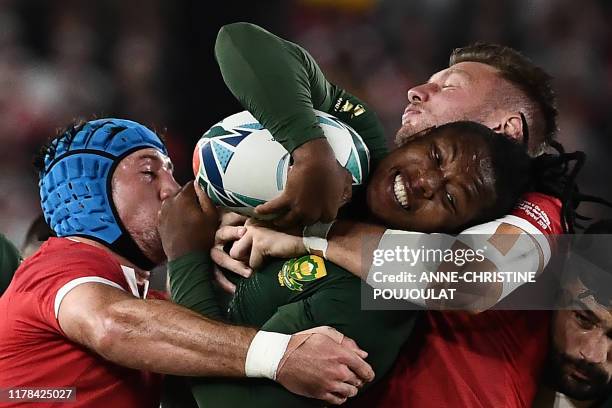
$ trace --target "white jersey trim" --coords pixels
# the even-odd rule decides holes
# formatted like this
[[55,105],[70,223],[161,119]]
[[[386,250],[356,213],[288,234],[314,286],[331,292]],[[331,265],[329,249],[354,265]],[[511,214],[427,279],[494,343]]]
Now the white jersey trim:
[[527,220],[523,218],[513,215],[507,215],[495,221],[505,223],[518,227],[534,238],[539,245],[543,255],[544,261],[544,267],[547,265],[551,257],[551,251],[550,244],[546,235],[540,231],[537,227]]
[[54,307],[54,311],[56,319],[58,318],[58,314],[61,303],[66,295],[73,289],[78,286],[84,283],[88,283],[92,282],[97,283],[102,283],[114,287],[123,291],[126,291],[118,284],[110,280],[101,277],[93,276],[88,276],[75,279],[70,281],[61,287],[57,292],[55,298]]

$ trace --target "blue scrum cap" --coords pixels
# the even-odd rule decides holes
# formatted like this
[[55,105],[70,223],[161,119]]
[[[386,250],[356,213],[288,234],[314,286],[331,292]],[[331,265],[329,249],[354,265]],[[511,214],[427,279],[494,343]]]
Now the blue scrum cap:
[[120,160],[135,151],[146,148],[154,148],[167,156],[167,151],[159,136],[139,123],[127,120],[110,118],[90,121],[79,127],[71,129],[52,141],[44,157],[44,169],[40,174],[39,184],[42,209],[47,223],[55,232],[58,237],[73,236],[86,237],[102,243],[143,269],[151,269],[154,265],[142,252],[127,231],[119,218],[112,199],[111,182],[113,173]]

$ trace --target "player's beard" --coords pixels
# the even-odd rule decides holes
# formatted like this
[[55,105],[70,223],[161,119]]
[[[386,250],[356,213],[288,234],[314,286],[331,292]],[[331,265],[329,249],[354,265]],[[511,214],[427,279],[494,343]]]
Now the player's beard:
[[[551,353],[551,360],[550,373],[558,390],[572,398],[579,400],[592,400],[600,398],[606,395],[612,390],[612,386],[608,374],[599,367],[592,364],[586,363],[582,360],[575,359],[558,350],[553,346]],[[581,381],[571,376],[567,371],[568,367],[569,369],[576,368],[587,376],[589,380]]]
[[412,139],[413,135],[414,135],[424,130],[442,124],[436,123],[432,120],[422,120],[416,124],[408,123],[404,125],[398,130],[396,134],[395,141],[397,146],[401,146]]
[[459,121],[472,121],[487,125],[486,124],[493,110],[488,104],[483,104],[485,106],[471,112],[467,112],[460,110],[446,110],[441,117],[433,115],[424,107],[419,107],[422,111],[418,121],[409,121],[405,124],[403,124],[396,134],[395,141],[397,146],[401,146],[412,139],[413,136],[429,128],[443,125],[447,123]]
[[159,233],[155,223],[146,222],[138,224],[137,227],[126,227],[130,235],[146,257],[156,265],[161,264],[166,258]]

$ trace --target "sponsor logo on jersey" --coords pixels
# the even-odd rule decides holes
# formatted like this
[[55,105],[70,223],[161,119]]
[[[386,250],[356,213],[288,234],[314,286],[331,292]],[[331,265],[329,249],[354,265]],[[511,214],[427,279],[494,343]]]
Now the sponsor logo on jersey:
[[534,203],[530,201],[524,200],[520,200],[515,207],[515,212],[522,213],[526,215],[530,221],[535,222],[544,232],[551,233],[551,221],[546,212],[541,207]]
[[300,258],[292,259],[284,263],[278,275],[278,278],[280,285],[294,291],[303,291],[303,284],[299,282],[310,282],[322,278],[327,275],[324,261],[321,257],[313,255],[308,255]]
[[360,104],[354,104],[347,100],[345,100],[341,96],[336,102],[334,106],[334,111],[344,113],[350,114],[351,119],[365,113],[365,108]]

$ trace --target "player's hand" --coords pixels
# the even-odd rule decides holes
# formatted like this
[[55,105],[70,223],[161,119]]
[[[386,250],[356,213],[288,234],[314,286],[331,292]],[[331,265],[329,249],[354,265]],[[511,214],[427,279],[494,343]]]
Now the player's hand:
[[193,182],[189,182],[174,196],[164,200],[161,207],[160,212],[158,229],[164,250],[169,261],[191,252],[198,251],[209,251],[213,244],[214,235],[218,222],[216,209],[208,197],[198,188],[194,188]]
[[260,267],[266,257],[289,258],[293,258],[307,253],[302,237],[281,232],[267,227],[262,223],[250,219],[245,225],[246,231],[239,240],[234,243],[230,251],[230,255],[235,262],[247,263],[253,269]]
[[226,246],[240,239],[246,231],[244,225],[247,219],[245,216],[232,212],[226,210],[220,209],[220,224],[215,234],[215,240],[214,245],[210,252],[211,258],[214,263],[214,274],[215,280],[221,289],[231,294],[235,293],[236,287],[231,281],[226,278],[223,268],[246,278],[250,276],[252,272],[247,263],[235,260],[224,250]]
[[301,395],[322,400],[330,404],[342,404],[349,398],[355,396],[360,388],[366,383],[372,381],[374,373],[370,365],[364,361],[368,353],[360,349],[353,340],[346,337],[331,327],[323,326],[294,334],[291,338],[286,351],[278,366],[276,380],[291,392]]
[[273,222],[277,226],[310,225],[318,221],[329,222],[336,218],[338,210],[344,203],[350,201],[352,190],[352,179],[350,173],[338,163],[332,149],[326,139],[322,138],[310,141],[295,149],[292,154],[293,164],[288,173],[286,186],[280,196],[256,207],[255,212],[259,215],[280,214]]

